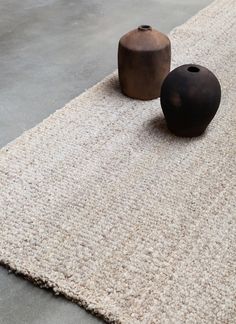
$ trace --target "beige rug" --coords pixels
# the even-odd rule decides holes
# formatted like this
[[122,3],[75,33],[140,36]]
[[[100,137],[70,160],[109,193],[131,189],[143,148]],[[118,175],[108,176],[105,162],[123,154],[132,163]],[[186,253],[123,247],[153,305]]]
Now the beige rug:
[[172,32],[173,66],[193,62],[207,66],[219,77],[222,87],[222,103],[219,111],[205,135],[195,139],[182,139],[173,136],[166,130],[158,100],[147,102],[134,101],[121,95],[118,88],[117,74],[115,73],[71,102],[34,128],[28,131],[0,151],[0,224],[1,228],[0,245],[0,261],[34,281],[68,297],[113,323],[236,323],[236,76],[236,0],[217,0],[186,23]]

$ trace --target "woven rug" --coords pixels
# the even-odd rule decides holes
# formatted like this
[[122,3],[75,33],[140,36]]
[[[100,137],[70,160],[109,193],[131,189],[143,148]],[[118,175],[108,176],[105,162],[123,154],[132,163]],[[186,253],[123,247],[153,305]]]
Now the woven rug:
[[0,153],[0,223],[1,227],[0,246],[0,262],[40,285],[53,288],[56,294],[62,294],[111,323],[236,323],[236,106],[236,60],[236,0],[217,0],[170,34],[172,45],[173,67],[186,63],[197,63],[208,67],[218,76],[222,87],[222,101],[219,111],[205,134],[199,138],[189,139],[175,137],[167,131],[161,110],[159,100],[144,102],[129,99],[120,94],[116,72],[71,102],[38,125],[2,149]]

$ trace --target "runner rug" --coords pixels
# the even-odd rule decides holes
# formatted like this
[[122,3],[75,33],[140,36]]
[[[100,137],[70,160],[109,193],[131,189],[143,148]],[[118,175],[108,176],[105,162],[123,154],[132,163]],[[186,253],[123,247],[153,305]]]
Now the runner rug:
[[42,286],[53,288],[55,292],[66,296],[111,323],[236,323],[236,69],[236,0],[217,0],[186,23],[171,32],[173,67],[187,63],[196,63],[207,67],[217,75],[222,87],[222,100],[218,113],[205,134],[198,138],[186,139],[173,136],[167,131],[158,100],[143,102],[127,98],[120,94],[116,72],[69,103],[64,107],[5,147],[0,153],[0,262]]

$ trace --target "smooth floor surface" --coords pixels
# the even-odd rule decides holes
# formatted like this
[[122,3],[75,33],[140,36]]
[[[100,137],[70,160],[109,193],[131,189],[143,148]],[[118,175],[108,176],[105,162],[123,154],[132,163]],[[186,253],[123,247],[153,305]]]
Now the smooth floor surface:
[[[148,0],[116,1],[80,0],[76,1],[66,0],[1,0],[0,5],[0,146],[4,145],[18,136],[24,131],[32,127],[86,89],[93,85],[116,68],[117,43],[121,35],[141,24],[149,24],[162,31],[167,33],[174,27],[183,23],[191,16],[211,2],[210,0]],[[61,297],[56,297],[50,292],[36,287],[27,281],[10,274],[1,266],[0,271],[0,324],[68,324],[99,323],[99,320],[87,313],[83,309]]]

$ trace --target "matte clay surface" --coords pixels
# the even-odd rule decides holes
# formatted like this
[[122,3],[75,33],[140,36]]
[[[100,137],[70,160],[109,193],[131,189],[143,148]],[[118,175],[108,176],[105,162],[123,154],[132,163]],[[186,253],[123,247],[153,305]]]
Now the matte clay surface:
[[161,86],[164,80],[170,71],[171,55],[171,48],[170,41],[166,35],[147,25],[142,25],[137,28],[127,33],[120,39],[118,49],[118,72],[120,88],[123,94],[124,94],[131,98],[143,100],[150,100],[160,97]]
[[[49,320],[48,317],[44,317],[42,311],[38,317],[36,316],[38,315],[35,311],[34,317],[32,313],[32,319],[27,322],[28,323],[44,323]],[[9,320],[9,323],[13,323],[15,316],[15,312],[17,312],[17,305],[22,302],[22,298],[16,298],[14,305],[15,305],[15,309],[10,311],[9,309],[9,312],[13,311],[11,317],[12,321]],[[53,317],[55,320],[55,309],[51,308],[48,312],[47,309],[48,308],[44,309],[43,309],[48,315],[49,317],[51,314],[51,320],[48,322],[46,323],[52,323]],[[9,293],[9,289],[11,288],[5,287],[7,288],[4,293],[4,296],[7,296]],[[68,315],[68,318],[64,317],[65,323],[69,323],[70,319]],[[38,296],[39,294],[45,297],[46,296],[43,291],[39,291]],[[63,316],[57,319],[60,321],[60,324],[63,320]],[[20,320],[18,316],[18,320],[15,320],[14,324],[15,323],[19,323]],[[28,309],[24,309],[25,313],[29,313]],[[64,307],[64,310],[69,309],[69,306],[65,306],[67,307]],[[4,308],[3,311],[1,309],[1,317],[3,314]],[[8,302],[6,308],[9,307],[9,303]],[[7,320],[3,319],[3,320],[5,324]],[[205,60],[202,60],[202,65],[204,61]],[[35,298],[36,300],[36,295],[38,294],[35,294]],[[75,321],[76,317],[76,315],[74,318]],[[43,300],[43,297],[40,299]],[[71,323],[74,323],[72,320]],[[72,307],[73,307],[72,303],[71,306]],[[18,280],[19,282],[19,279],[15,279]],[[26,321],[23,322],[26,323]],[[48,298],[47,301],[48,303]],[[60,309],[61,311],[61,306]],[[81,323],[83,322],[78,322]],[[41,317],[41,321],[40,319]]]
[[201,136],[211,121],[214,117],[220,105],[221,93],[221,88],[219,82],[213,73],[205,67],[195,64],[185,64],[174,69],[165,80],[161,89],[161,96],[160,101],[164,116],[168,127],[175,135],[189,137]]

